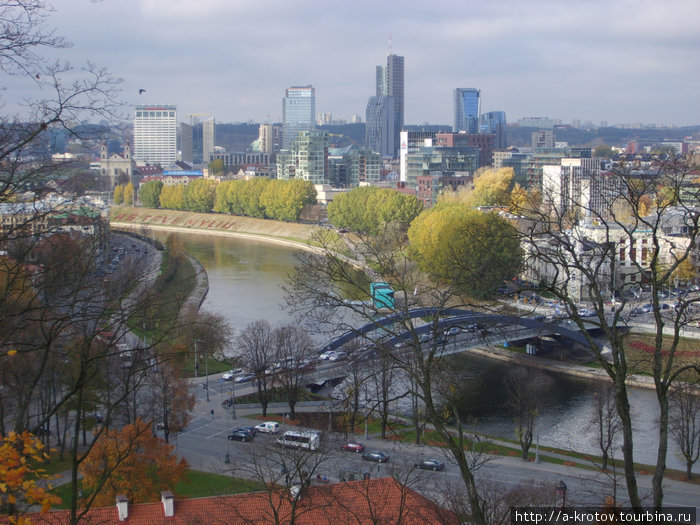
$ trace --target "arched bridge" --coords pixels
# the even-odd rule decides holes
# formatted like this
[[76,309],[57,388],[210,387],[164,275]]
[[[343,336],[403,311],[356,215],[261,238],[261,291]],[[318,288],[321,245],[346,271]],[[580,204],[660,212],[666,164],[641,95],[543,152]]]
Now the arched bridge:
[[[373,332],[382,333],[382,330],[388,328],[383,335],[391,334],[378,344],[389,347],[403,341],[410,342],[414,333],[428,348],[429,342],[436,341],[440,344],[439,355],[444,356],[465,351],[479,346],[503,344],[507,342],[555,334],[573,342],[589,345],[587,341],[576,325],[572,325],[560,320],[548,321],[542,318],[524,317],[500,314],[491,314],[456,308],[445,309],[432,307],[411,310],[386,316],[337,337],[319,349],[319,353],[337,350],[357,338],[378,340],[380,337],[372,337]],[[319,384],[326,380],[347,375],[347,362],[328,362],[305,376],[310,380]],[[430,334],[434,327],[434,323],[427,323],[410,331],[392,327],[395,323],[417,318],[429,318],[439,315],[438,332],[434,337],[426,338],[424,334]],[[453,338],[444,337],[443,333],[453,327],[467,328],[475,325],[481,327],[475,331],[462,330],[460,335]]]
[[[523,317],[499,314],[491,314],[456,308],[444,308],[431,307],[415,309],[406,312],[396,313],[376,320],[340,336],[325,345],[319,352],[336,350],[356,338],[366,336],[372,332],[391,326],[397,322],[403,322],[410,319],[439,316],[438,330],[443,331],[455,326],[460,326],[470,324],[482,324],[490,326],[511,327],[515,326],[523,328],[532,335],[523,334],[521,330],[516,333],[505,328],[499,331],[505,333],[511,332],[512,337],[507,337],[505,341],[530,338],[539,335],[556,334],[572,341],[586,345],[588,342],[578,329],[567,328],[555,321],[547,321],[539,318]],[[417,327],[413,330],[418,336],[429,333],[434,327],[434,323],[427,323],[422,326]],[[393,330],[394,335],[392,339],[397,340],[407,339],[411,336],[407,330],[402,333]]]

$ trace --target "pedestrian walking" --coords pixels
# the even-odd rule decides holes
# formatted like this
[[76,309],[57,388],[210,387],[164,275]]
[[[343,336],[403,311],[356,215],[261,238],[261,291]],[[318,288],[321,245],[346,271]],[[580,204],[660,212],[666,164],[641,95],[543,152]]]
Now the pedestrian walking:
[[212,421],[213,420],[215,416],[214,413],[214,409],[212,408],[210,412],[211,416]]

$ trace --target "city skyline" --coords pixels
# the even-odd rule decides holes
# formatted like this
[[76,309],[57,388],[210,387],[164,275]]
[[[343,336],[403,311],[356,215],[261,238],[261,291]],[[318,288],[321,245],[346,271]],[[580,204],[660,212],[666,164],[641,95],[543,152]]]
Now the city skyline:
[[[313,85],[316,89],[316,112],[332,113],[334,119],[350,120],[354,114],[364,117],[368,98],[376,93],[372,67],[385,62],[388,52],[405,57],[405,124],[452,124],[454,88],[469,86],[481,91],[481,112],[505,111],[510,123],[524,117],[542,116],[569,122],[576,120],[620,124],[636,123],[683,126],[700,124],[700,99],[693,90],[700,80],[700,72],[692,65],[700,62],[700,37],[694,26],[700,7],[694,0],[674,0],[664,3],[643,0],[634,4],[621,0],[568,3],[540,0],[525,3],[509,0],[498,3],[436,1],[429,4],[413,1],[380,3],[364,1],[334,5],[332,9],[314,0],[298,3],[272,0],[263,8],[248,2],[216,0],[189,1],[137,0],[116,1],[57,0],[46,25],[73,43],[73,48],[51,51],[47,56],[69,61],[78,69],[89,60],[123,80],[121,97],[127,117],[135,104],[177,104],[181,121],[186,114],[208,112],[219,122],[281,122],[280,94],[291,85]],[[23,78],[5,76],[0,97],[6,114],[18,111],[18,100],[38,95]]]

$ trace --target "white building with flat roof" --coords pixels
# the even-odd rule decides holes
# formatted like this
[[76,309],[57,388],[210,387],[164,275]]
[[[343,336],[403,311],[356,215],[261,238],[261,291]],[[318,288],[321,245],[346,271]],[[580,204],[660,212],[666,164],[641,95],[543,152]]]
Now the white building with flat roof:
[[140,165],[150,164],[165,167],[169,166],[177,161],[177,107],[173,105],[136,105],[134,115],[134,144],[133,159]]

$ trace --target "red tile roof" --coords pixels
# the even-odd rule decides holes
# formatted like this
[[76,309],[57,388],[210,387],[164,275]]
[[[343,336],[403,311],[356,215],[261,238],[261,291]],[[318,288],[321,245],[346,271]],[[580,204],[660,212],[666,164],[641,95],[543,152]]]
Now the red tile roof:
[[[123,523],[127,525],[190,524],[234,524],[239,523],[264,525],[290,522],[293,515],[295,524],[304,525],[386,524],[417,525],[443,524],[458,525],[455,515],[390,477],[307,487],[295,503],[287,491],[279,490],[175,501],[173,517],[165,517],[162,502],[128,505],[128,518],[123,522],[118,521],[117,506],[91,509],[82,522],[92,524]],[[41,515],[31,515],[32,523],[37,524],[62,525],[69,523],[69,511],[54,511]]]

